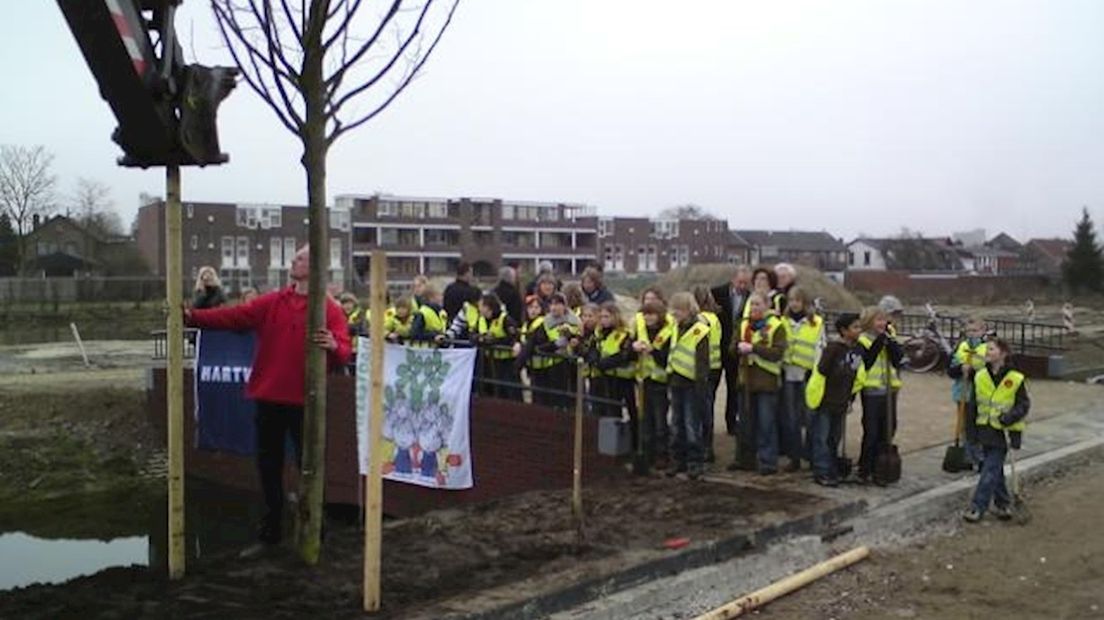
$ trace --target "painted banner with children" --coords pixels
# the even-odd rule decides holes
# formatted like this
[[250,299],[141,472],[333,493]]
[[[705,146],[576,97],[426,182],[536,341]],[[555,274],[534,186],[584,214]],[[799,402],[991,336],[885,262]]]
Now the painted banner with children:
[[[469,425],[471,387],[476,357],[475,349],[433,349],[386,344],[384,358],[384,382],[382,434],[379,445],[383,452],[383,474],[385,479],[433,488],[454,490],[467,489],[473,486]],[[356,397],[359,468],[361,475],[367,474],[370,451],[368,438],[371,355],[369,339],[360,339],[356,370],[357,384]]]

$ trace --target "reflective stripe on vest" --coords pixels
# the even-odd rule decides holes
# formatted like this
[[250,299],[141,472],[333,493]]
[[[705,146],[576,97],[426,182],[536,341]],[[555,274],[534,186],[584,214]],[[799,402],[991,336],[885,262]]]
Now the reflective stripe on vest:
[[787,348],[784,358],[784,363],[811,371],[816,364],[817,348],[823,333],[824,321],[815,315],[811,315],[795,323],[788,316],[783,320],[787,330]]
[[[864,383],[864,389],[877,390],[886,390],[885,373],[888,357],[887,347],[883,347],[876,360],[873,366],[866,369],[866,379]],[[899,377],[898,371],[890,362],[889,366],[890,378],[890,385],[894,388],[900,388],[902,383]],[[873,339],[866,334],[862,334],[857,341],[868,351],[873,346]]]
[[973,367],[975,371],[979,371],[986,366],[985,358],[987,350],[987,343],[983,342],[979,342],[976,346],[971,347],[968,341],[964,340],[958,344],[954,354],[954,360],[963,367],[968,366]]
[[673,339],[674,344],[669,354],[667,369],[668,373],[675,373],[694,382],[697,378],[696,365],[696,356],[697,348],[702,339],[708,337],[709,327],[705,322],[695,322],[692,327],[680,334],[676,329]]
[[[666,383],[668,378],[666,366],[661,366],[656,363],[652,355],[642,355],[638,378],[647,379],[660,383]],[[674,336],[675,332],[675,324],[672,317],[668,316],[663,326],[659,329],[654,337],[649,341],[653,349],[660,350],[667,346]],[[637,324],[637,340],[648,341],[646,325]]]
[[[767,335],[763,335],[761,330],[756,330],[751,333],[750,343],[754,346],[769,346],[773,344],[775,335],[778,329],[782,327],[782,321],[774,315],[768,315],[766,319]],[[752,364],[773,375],[781,376],[781,363],[767,360],[753,353],[749,357]],[[741,322],[739,335],[742,340],[747,341],[746,339],[751,323],[750,319],[746,319]]]
[[710,367],[713,371],[722,368],[722,350],[721,339],[722,335],[720,322],[718,317],[714,312],[704,311],[699,315],[704,318],[709,328]]
[[1015,403],[1016,394],[1026,379],[1021,372],[1014,370],[1009,370],[1001,381],[999,385],[995,385],[987,367],[979,371],[974,378],[974,382],[977,407],[977,415],[975,420],[977,427],[988,426],[998,430],[1023,431],[1027,425],[1023,419],[1011,425],[1005,426],[999,420],[1000,416],[1011,410]]
[[[488,324],[488,321],[482,316],[479,317],[477,324],[477,334],[484,334],[489,333],[494,339],[499,340],[507,337],[507,333],[505,329],[505,322],[506,314],[502,312]],[[496,347],[490,350],[491,357],[495,359],[509,359],[514,357],[513,348],[508,345],[496,345]],[[508,348],[499,348],[504,346]]]
[[[599,344],[599,354],[602,359],[612,357],[620,352],[622,344],[629,336],[628,331],[622,328],[613,331],[601,337]],[[620,378],[635,378],[635,368],[631,365],[625,365],[610,369],[606,369],[603,374]]]

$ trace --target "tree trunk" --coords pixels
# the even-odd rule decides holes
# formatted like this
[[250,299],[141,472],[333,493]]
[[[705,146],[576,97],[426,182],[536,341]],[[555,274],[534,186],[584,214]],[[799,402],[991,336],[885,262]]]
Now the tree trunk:
[[328,249],[328,221],[326,205],[326,162],[328,147],[326,138],[325,93],[321,31],[328,2],[315,2],[311,8],[311,25],[304,34],[304,64],[301,78],[305,100],[305,122],[301,137],[304,149],[302,161],[307,176],[310,255],[308,332],[302,470],[296,537],[300,555],[308,565],[316,565],[320,558],[325,486],[326,400],[327,361],[325,352],[310,342],[313,334],[326,327],[325,312],[327,295]]

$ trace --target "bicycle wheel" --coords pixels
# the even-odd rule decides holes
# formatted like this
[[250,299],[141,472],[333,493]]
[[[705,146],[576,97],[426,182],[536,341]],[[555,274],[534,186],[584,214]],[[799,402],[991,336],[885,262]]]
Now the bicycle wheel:
[[914,372],[921,373],[930,372],[938,366],[941,356],[940,348],[933,340],[921,337],[914,337],[904,343],[904,351],[908,369]]

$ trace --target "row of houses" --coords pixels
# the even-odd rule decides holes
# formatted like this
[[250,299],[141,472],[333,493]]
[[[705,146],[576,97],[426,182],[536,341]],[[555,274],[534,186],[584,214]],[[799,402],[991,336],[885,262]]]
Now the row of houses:
[[[445,276],[453,274],[461,261],[471,264],[477,276],[492,277],[500,265],[511,264],[532,273],[541,261],[549,261],[560,274],[578,274],[591,264],[625,275],[662,273],[674,268],[707,263],[773,263],[782,261],[814,267],[840,280],[847,270],[903,270],[916,272],[1000,274],[1017,273],[1057,273],[1069,243],[1062,240],[1034,239],[1022,245],[1004,233],[985,241],[984,233],[946,238],[899,237],[881,238],[860,237],[847,243],[825,231],[780,231],[731,229],[727,220],[708,218],[599,217],[593,206],[562,202],[540,202],[474,197],[448,198],[376,194],[337,196],[329,213],[328,267],[330,280],[352,286],[366,280],[373,248],[386,250],[388,279],[400,284],[418,275]],[[214,266],[232,289],[285,282],[294,250],[307,241],[308,221],[306,206],[262,204],[187,202],[183,204],[184,274],[193,276],[204,264]],[[39,274],[101,273],[102,256],[126,240],[100,238],[66,217],[56,217],[37,227],[28,240],[29,264]],[[142,199],[132,242],[154,276],[165,274],[165,203],[155,197]]]

